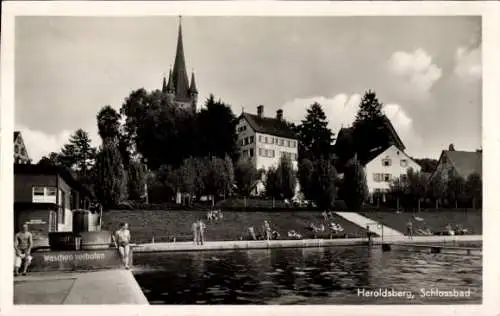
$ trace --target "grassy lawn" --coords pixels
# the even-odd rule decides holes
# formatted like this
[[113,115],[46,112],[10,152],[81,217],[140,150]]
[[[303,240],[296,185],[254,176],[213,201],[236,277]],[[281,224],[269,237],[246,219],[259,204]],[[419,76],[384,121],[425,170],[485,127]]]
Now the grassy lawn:
[[[103,229],[114,230],[118,228],[120,222],[128,222],[134,242],[138,243],[151,242],[152,237],[155,236],[155,242],[169,241],[168,236],[177,236],[178,241],[180,236],[188,237],[191,233],[191,224],[197,219],[201,217],[207,226],[205,237],[207,241],[239,240],[242,234],[246,235],[248,226],[254,226],[256,233],[260,233],[264,220],[269,220],[272,229],[278,231],[283,239],[288,239],[287,234],[288,230],[294,230],[299,233],[306,239],[314,236],[305,228],[312,223],[316,225],[325,224],[320,211],[265,211],[259,212],[227,211],[223,212],[223,219],[212,222],[206,221],[206,211],[184,210],[155,211],[147,210],[112,210],[105,213],[103,217]],[[344,229],[343,234],[347,234],[351,237],[365,237],[365,229],[334,215],[334,222],[341,225]],[[318,238],[328,238],[327,233],[318,235]]]
[[[361,215],[372,219],[392,228],[404,233],[406,232],[406,223],[411,219],[413,223],[413,227],[416,235],[417,235],[416,231],[420,228],[430,228],[432,232],[443,231],[448,223],[454,228],[456,224],[462,225],[463,229],[468,229],[469,234],[482,234],[482,210],[456,211],[445,211],[417,212],[404,212],[397,214],[393,212],[362,212]],[[414,216],[422,218],[424,221],[415,221]]]

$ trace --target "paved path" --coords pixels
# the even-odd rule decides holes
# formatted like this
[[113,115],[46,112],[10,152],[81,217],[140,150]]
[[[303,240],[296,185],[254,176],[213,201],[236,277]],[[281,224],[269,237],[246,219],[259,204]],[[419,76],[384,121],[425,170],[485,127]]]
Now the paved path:
[[20,304],[116,304],[148,304],[147,300],[136,281],[131,272],[127,270],[103,270],[95,272],[73,273],[64,272],[34,273],[24,277],[16,277],[14,281],[14,304]]
[[377,234],[377,235],[382,236],[382,231],[384,239],[388,238],[405,236],[400,232],[387,226],[381,224],[369,218],[363,216],[358,213],[352,212],[336,212],[336,214],[353,223],[361,227],[366,229],[369,223],[370,230]]

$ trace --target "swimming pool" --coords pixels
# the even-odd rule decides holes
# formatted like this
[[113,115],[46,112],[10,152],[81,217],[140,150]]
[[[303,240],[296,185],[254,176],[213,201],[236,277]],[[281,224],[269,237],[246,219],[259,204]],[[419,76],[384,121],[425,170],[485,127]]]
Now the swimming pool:
[[[257,250],[184,252],[172,253],[139,253],[134,256],[134,276],[151,304],[480,304],[482,300],[482,257],[400,252],[382,252],[380,247],[352,246],[350,247],[267,249]],[[452,290],[469,296],[449,297]]]

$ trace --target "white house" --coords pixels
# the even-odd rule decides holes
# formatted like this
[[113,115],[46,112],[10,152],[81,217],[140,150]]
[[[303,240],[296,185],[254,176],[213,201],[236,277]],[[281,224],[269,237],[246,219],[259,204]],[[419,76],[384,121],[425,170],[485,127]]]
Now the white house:
[[377,193],[383,193],[389,191],[391,182],[400,177],[403,179],[406,177],[407,171],[411,168],[416,172],[421,172],[421,166],[408,156],[405,152],[394,145],[392,145],[386,149],[374,150],[373,157],[365,165],[365,170],[368,189],[370,194]]
[[[264,117],[264,107],[260,104],[257,108],[257,115],[244,112],[240,116],[236,127],[238,136],[238,143],[240,147],[240,156],[249,158],[257,169],[268,170],[272,167],[276,168],[282,156],[286,155],[290,158],[294,169],[297,170],[298,166],[297,162],[298,156],[298,143],[297,138],[294,132],[284,120],[282,110],[277,110],[275,117]],[[263,190],[262,183],[257,188],[259,192]]]

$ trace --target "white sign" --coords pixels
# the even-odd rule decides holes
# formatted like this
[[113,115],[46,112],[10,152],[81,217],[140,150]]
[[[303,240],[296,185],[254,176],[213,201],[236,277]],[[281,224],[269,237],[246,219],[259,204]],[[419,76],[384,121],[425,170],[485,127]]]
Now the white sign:
[[40,219],[32,219],[28,222],[26,223],[29,224],[45,224],[48,223]]

